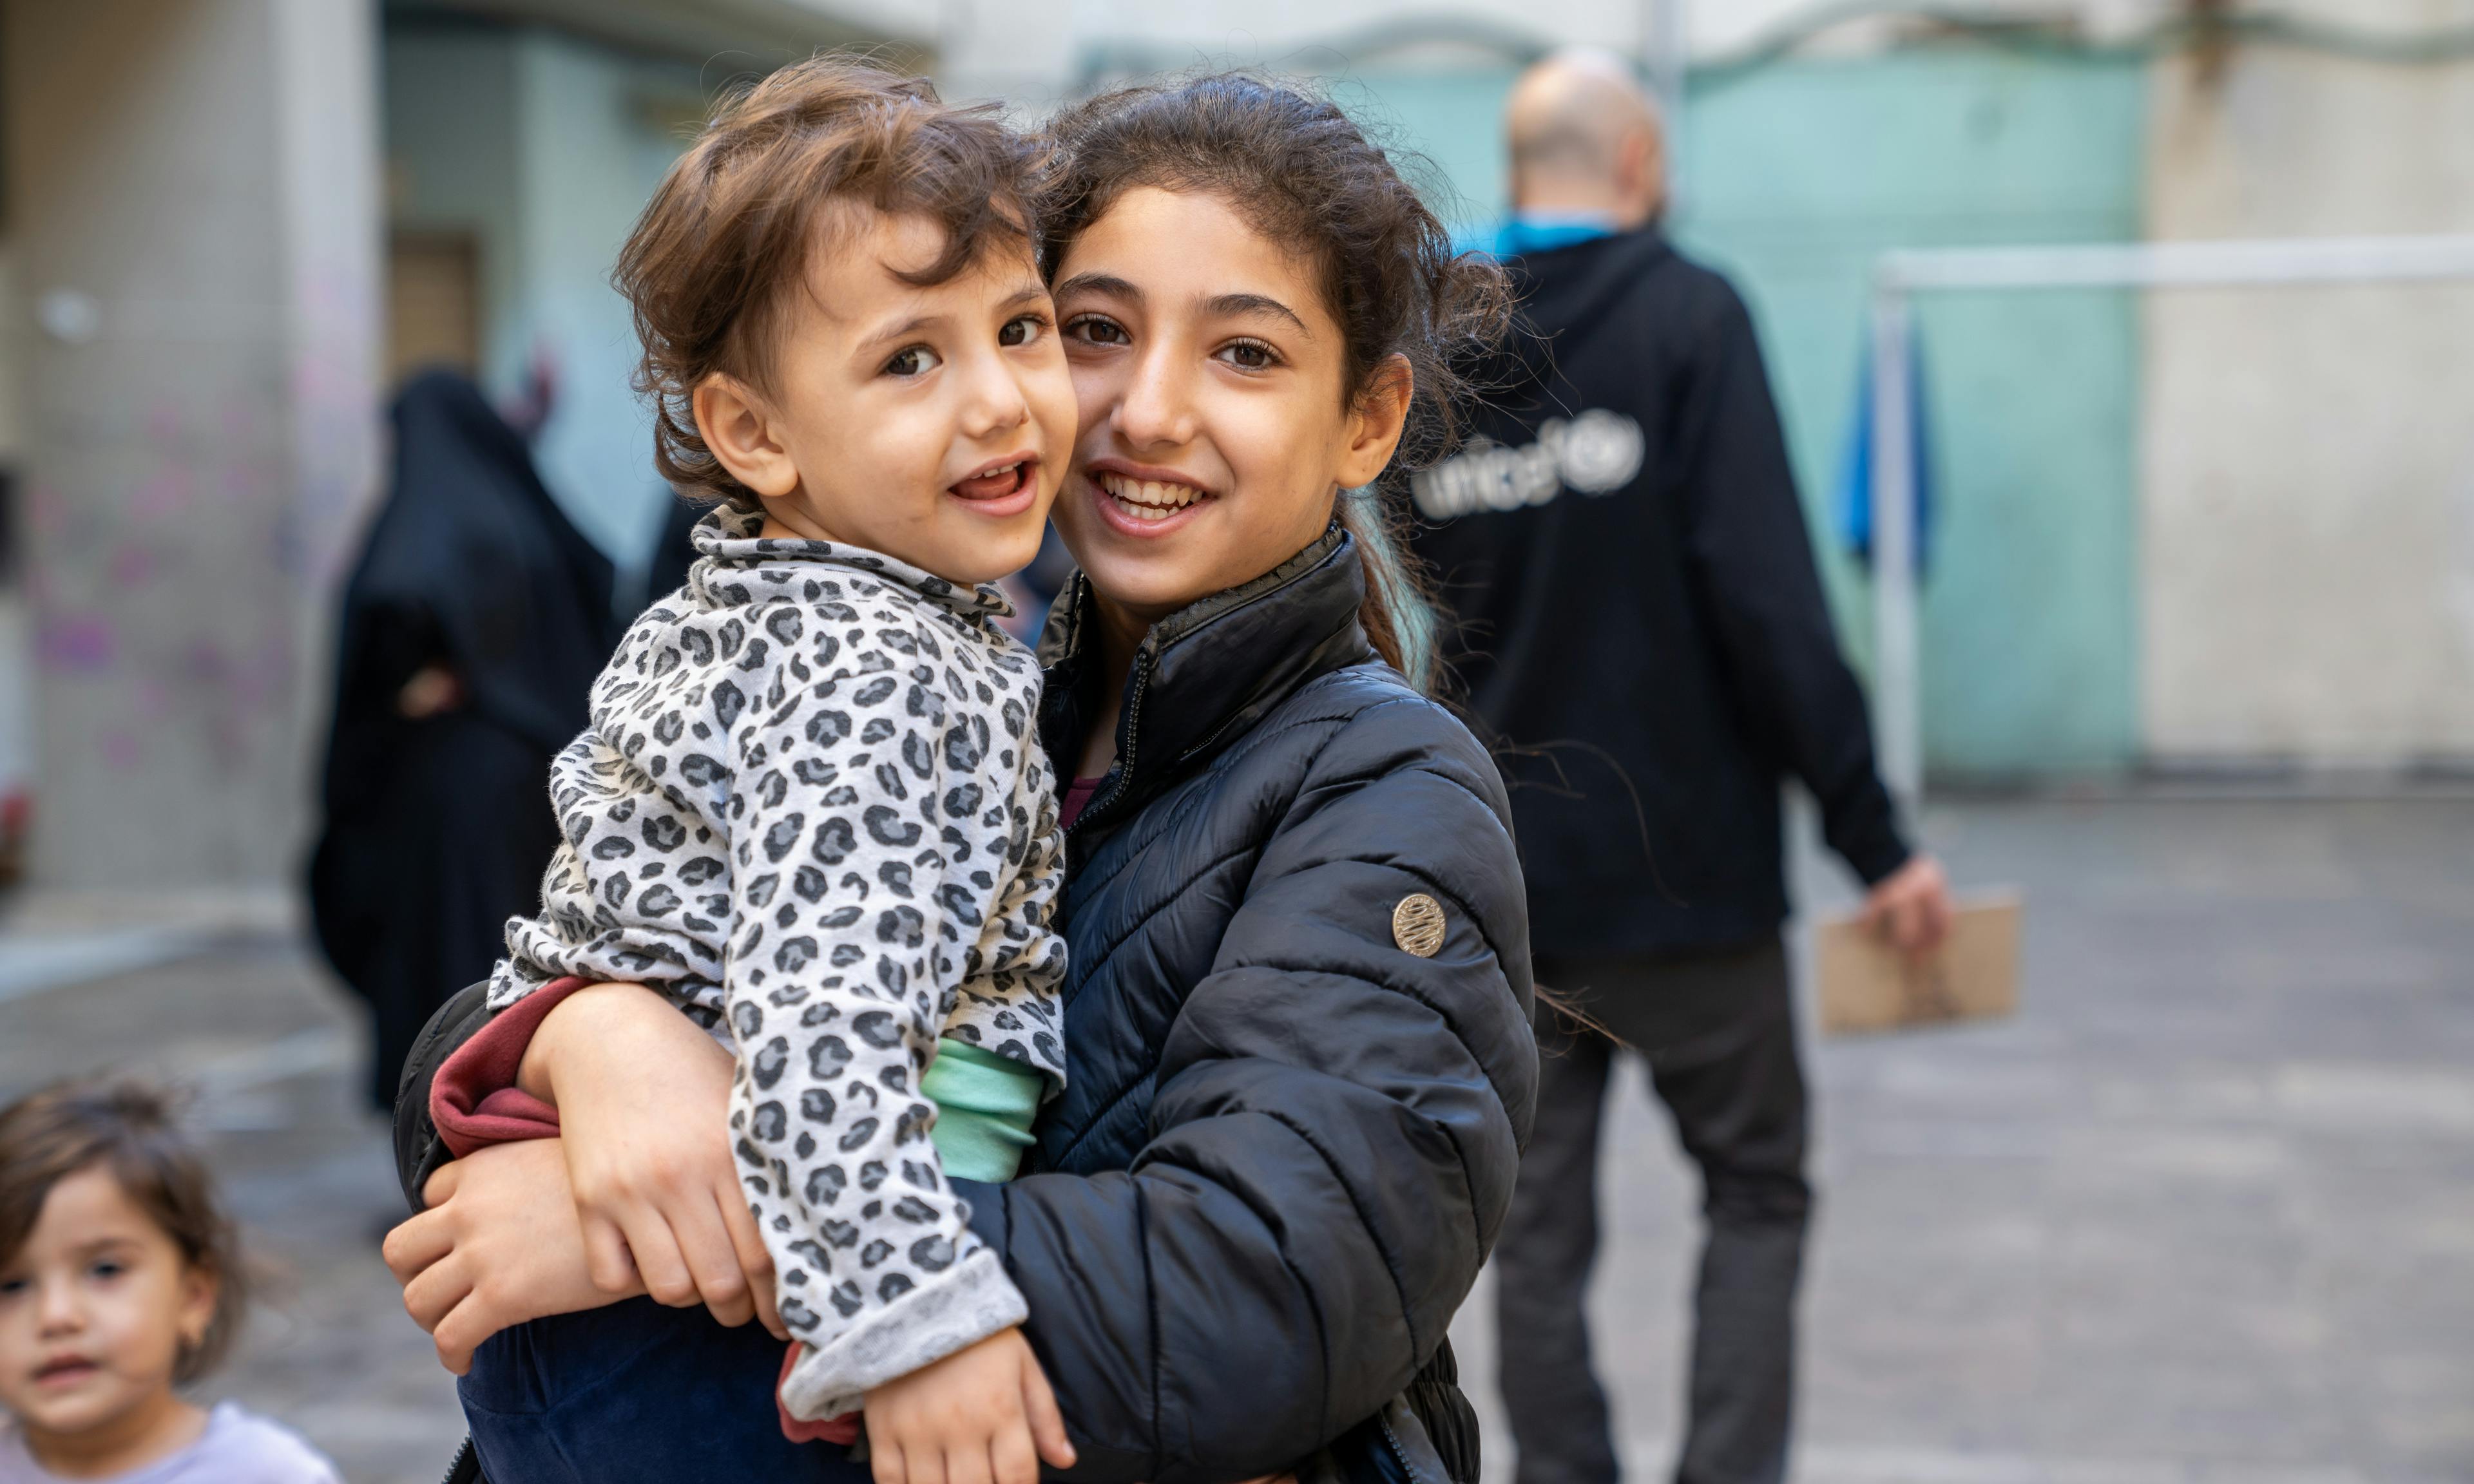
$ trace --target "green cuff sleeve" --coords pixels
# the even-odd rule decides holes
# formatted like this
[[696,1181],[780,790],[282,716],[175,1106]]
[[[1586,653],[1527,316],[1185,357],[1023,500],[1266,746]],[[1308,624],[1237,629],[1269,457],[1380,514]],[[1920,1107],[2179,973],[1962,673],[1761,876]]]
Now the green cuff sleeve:
[[1021,1063],[948,1037],[937,1042],[937,1053],[921,1081],[921,1090],[939,1110],[931,1134],[946,1175],[992,1184],[1010,1180],[1018,1170],[1023,1151],[1032,1143],[1031,1126],[1049,1080],[1040,1072]]

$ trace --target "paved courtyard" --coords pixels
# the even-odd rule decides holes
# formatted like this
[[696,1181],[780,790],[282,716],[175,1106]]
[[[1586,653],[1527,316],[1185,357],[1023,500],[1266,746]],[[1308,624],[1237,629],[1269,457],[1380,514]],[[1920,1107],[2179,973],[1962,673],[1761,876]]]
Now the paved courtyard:
[[[2009,1023],[1812,1044],[1822,1202],[1808,1286],[1798,1478],[1808,1484],[2339,1484],[2474,1479],[2474,799],[2427,797],[2363,801],[2132,800],[1967,803],[1935,809],[1927,828],[1963,884],[2021,886],[2027,895],[2025,1007]],[[460,1436],[450,1385],[400,1308],[376,1253],[376,1232],[400,1212],[380,1125],[354,1102],[354,1010],[286,936],[258,933],[126,955],[0,935],[0,1092],[105,1064],[158,1067],[202,1088],[199,1114],[274,1281],[240,1361],[213,1384],[300,1425],[365,1484],[428,1484]],[[1635,1477],[1656,1478],[1672,1451],[1697,1193],[1637,1074],[1623,1084],[1604,1179],[1612,1243],[1596,1289],[1597,1340]],[[1490,1302],[1483,1288],[1458,1328],[1465,1370],[1492,1420]],[[1817,906],[1847,899],[1845,886],[1817,869],[1805,896]],[[1508,1477],[1509,1438],[1490,1426],[1490,1472]],[[79,962],[109,976],[62,985]]]
[[[1807,1044],[1816,1103],[1820,1209],[1808,1278],[1797,1477],[1808,1484],[2312,1484],[2474,1478],[2474,801],[2417,799],[2341,802],[2175,801],[1987,803],[1934,810],[1927,828],[1962,885],[2017,884],[2026,892],[2025,1008],[2008,1023]],[[1595,1289],[1595,1338],[1633,1476],[1657,1478],[1672,1457],[1698,1189],[1637,1074],[1624,1086],[1601,1182],[1613,1236]],[[1488,1376],[1488,1300],[1464,1310],[1465,1361]],[[1846,902],[1853,892],[1827,874],[1807,873],[1807,902]],[[1508,1438],[1490,1426],[1491,1467],[1509,1464]]]

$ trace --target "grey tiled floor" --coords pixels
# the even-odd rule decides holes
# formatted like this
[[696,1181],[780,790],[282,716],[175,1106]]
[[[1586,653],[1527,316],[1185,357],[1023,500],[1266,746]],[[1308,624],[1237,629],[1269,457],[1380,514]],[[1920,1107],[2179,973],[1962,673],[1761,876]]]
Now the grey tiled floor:
[[[2025,1008],[2015,1021],[1860,1041],[1807,1041],[1816,1105],[1821,1209],[1808,1274],[1798,1476],[1807,1484],[2432,1480],[2474,1478],[2474,801],[1982,802],[1934,811],[1928,829],[1962,882],[2019,884],[2027,894]],[[1613,1234],[1593,1293],[1596,1349],[1613,1393],[1629,1472],[1656,1478],[1672,1456],[1698,1188],[1637,1073],[1622,1088],[1601,1179]],[[1490,1314],[1481,1297],[1458,1328],[1468,1372],[1491,1377]],[[1847,888],[1807,867],[1807,899],[1846,901]],[[1509,1437],[1491,1426],[1491,1472],[1508,1472]]]
[[[2015,1022],[1856,1041],[1810,1042],[1824,1204],[1811,1264],[1798,1477],[1807,1484],[2333,1484],[2474,1479],[2474,800],[2342,802],[2156,802],[1977,803],[1935,810],[1928,829],[1963,881],[2022,885],[2028,895],[2026,1009]],[[242,1357],[217,1387],[295,1423],[368,1484],[427,1484],[458,1436],[452,1394],[376,1257],[376,1231],[398,1212],[380,1128],[352,1096],[358,1021],[288,942],[250,939],[166,966],[0,1001],[0,1093],[108,1062],[165,1066],[210,1089],[201,1110],[236,1204],[281,1277]],[[1605,1175],[1612,1240],[1595,1296],[1600,1349],[1635,1476],[1655,1477],[1671,1450],[1696,1190],[1636,1076],[1623,1087]],[[1459,1327],[1467,1374],[1492,1378],[1484,1291]],[[1844,887],[1816,870],[1807,898],[1844,899]],[[1498,1476],[1512,1452],[1499,1426],[1488,1438]]]

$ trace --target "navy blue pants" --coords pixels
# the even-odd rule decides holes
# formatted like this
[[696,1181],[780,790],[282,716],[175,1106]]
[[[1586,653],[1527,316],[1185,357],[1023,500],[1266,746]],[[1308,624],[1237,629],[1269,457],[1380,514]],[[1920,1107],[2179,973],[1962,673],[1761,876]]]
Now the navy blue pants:
[[837,1444],[789,1442],[781,1435],[774,1395],[785,1348],[757,1323],[725,1328],[703,1308],[670,1308],[642,1297],[593,1310],[534,1321],[503,1331],[482,1344],[458,1390],[484,1474],[491,1484],[732,1484],[750,1479],[868,1484],[871,1471]]

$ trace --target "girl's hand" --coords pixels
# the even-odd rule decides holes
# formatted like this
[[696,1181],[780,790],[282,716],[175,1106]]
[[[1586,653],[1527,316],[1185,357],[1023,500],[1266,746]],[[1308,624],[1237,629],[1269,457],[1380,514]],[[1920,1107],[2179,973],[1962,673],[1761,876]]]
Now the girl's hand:
[[774,1271],[741,1187],[727,1134],[728,1101],[735,1064],[732,1055],[667,1001],[638,984],[601,984],[575,992],[547,1015],[534,1036],[520,1070],[520,1085],[558,1108],[566,1161],[591,1279],[606,1295],[644,1292],[671,1307],[703,1304],[727,1327],[759,1317],[778,1338],[789,1338],[775,1310]]
[[429,1209],[389,1233],[384,1245],[385,1259],[403,1289],[406,1310],[433,1338],[443,1365],[457,1376],[467,1374],[477,1344],[500,1330],[527,1320],[597,1307],[632,1294],[612,1294],[596,1286],[587,1272],[583,1240],[558,1139],[539,1139],[488,1147],[437,1170],[424,1192]]
[[875,1484],[1037,1484],[1041,1461],[1059,1469],[1071,1467],[1076,1458],[1051,1389],[1034,1355],[1019,1329],[1011,1328],[866,1393],[863,1414]]

